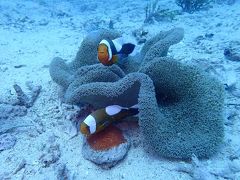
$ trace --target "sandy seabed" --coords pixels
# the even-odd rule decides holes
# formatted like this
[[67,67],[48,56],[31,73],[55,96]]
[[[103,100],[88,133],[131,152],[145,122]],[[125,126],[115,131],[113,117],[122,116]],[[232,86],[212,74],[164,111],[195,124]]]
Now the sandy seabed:
[[[74,59],[82,40],[90,31],[108,27],[109,21],[113,20],[115,29],[131,37],[133,31],[142,27],[148,32],[149,38],[158,32],[176,27],[182,27],[185,31],[185,36],[183,40],[170,48],[169,55],[183,62],[196,64],[204,68],[219,79],[222,83],[236,86],[236,91],[240,91],[240,83],[239,79],[240,63],[227,60],[222,53],[231,41],[240,41],[240,4],[238,0],[234,5],[218,4],[213,4],[213,8],[191,14],[184,13],[172,21],[155,22],[154,24],[143,24],[145,16],[144,9],[147,3],[143,1],[95,1],[83,1],[76,6],[77,1],[61,2],[55,1],[47,2],[34,0],[30,1],[26,0],[14,1],[0,0],[0,102],[7,102],[12,100],[15,95],[13,84],[18,83],[24,91],[28,91],[24,83],[31,81],[36,85],[42,85],[42,90],[33,107],[29,108],[26,116],[6,119],[0,119],[0,133],[8,129],[14,127],[11,132],[16,138],[16,144],[11,148],[0,152],[0,179],[80,179],[93,180],[97,179],[104,180],[112,180],[125,179],[129,180],[162,179],[197,179],[203,175],[202,179],[240,179],[240,118],[239,114],[240,104],[240,96],[226,91],[225,114],[225,140],[220,152],[210,159],[197,162],[191,162],[173,161],[154,157],[145,151],[141,146],[131,147],[126,158],[111,170],[105,170],[84,159],[81,152],[82,144],[82,135],[71,138],[76,131],[69,119],[72,109],[62,104],[59,98],[59,87],[51,80],[48,68],[49,64],[54,57],[59,56],[69,62]],[[159,3],[164,8],[179,9],[172,0]],[[44,160],[49,160],[47,165]],[[106,8],[108,4],[110,8]]]

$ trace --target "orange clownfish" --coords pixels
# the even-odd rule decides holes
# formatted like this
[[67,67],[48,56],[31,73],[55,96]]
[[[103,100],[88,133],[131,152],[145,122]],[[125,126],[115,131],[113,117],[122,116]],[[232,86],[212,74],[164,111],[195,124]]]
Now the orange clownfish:
[[104,39],[99,43],[98,48],[98,61],[104,65],[109,66],[114,64],[118,62],[122,59],[126,57],[134,51],[135,45],[131,43],[124,43],[123,38],[121,38],[123,37],[112,40],[108,39]]
[[81,133],[87,136],[91,135],[103,130],[104,129],[112,123],[118,120],[124,119],[124,118],[138,114],[139,111],[138,110],[137,105],[135,105],[129,108],[118,106],[120,105],[110,105],[105,108],[99,109],[95,111],[86,117],[86,119],[81,123],[80,128]]

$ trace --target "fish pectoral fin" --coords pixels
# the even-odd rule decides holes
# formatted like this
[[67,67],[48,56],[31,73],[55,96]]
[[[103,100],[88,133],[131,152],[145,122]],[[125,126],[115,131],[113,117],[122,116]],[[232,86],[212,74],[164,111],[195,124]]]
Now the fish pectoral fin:
[[117,63],[118,61],[118,56],[117,55],[113,55],[112,59],[113,63]]
[[104,129],[106,127],[110,124],[112,123],[110,121],[106,121],[101,124],[99,126],[100,129]]

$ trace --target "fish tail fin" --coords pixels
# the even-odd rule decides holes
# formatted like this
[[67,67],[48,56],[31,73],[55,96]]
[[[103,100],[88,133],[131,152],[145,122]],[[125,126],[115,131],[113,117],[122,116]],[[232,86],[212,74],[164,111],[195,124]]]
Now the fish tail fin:
[[138,114],[139,112],[138,108],[129,108],[128,111],[129,112],[129,116],[133,116]]
[[129,108],[128,109],[130,116],[133,116],[138,114],[139,112],[138,108],[138,104],[136,104],[134,105]]
[[128,55],[132,53],[135,47],[135,45],[131,43],[125,43],[127,44],[123,44],[122,47],[122,48],[119,53],[121,54],[125,54]]
[[136,104],[130,107],[131,108],[139,108],[139,106],[140,105]]

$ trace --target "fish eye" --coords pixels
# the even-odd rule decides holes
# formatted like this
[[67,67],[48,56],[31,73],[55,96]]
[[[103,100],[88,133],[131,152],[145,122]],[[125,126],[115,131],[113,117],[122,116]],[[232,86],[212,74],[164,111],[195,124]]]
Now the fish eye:
[[106,45],[102,44],[101,43],[98,47],[98,50],[102,51],[106,51],[108,49]]

